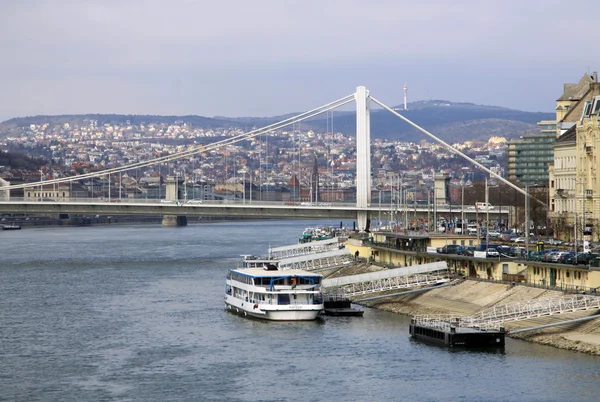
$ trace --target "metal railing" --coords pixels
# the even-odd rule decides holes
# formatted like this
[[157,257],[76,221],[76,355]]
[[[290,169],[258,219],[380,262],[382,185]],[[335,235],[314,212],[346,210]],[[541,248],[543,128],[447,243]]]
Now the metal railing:
[[310,271],[343,266],[349,264],[354,260],[352,256],[348,254],[323,257],[319,257],[317,253],[314,259],[303,261],[297,261],[287,262],[284,260],[280,261],[279,268],[283,270],[294,269],[298,269]]
[[574,297],[573,295],[556,298],[539,299],[491,307],[471,316],[461,318],[461,325],[476,328],[483,326],[498,326],[507,321],[516,321],[570,312],[583,311],[593,309],[600,309],[600,297],[579,295]]
[[524,282],[519,282],[502,280],[485,278],[468,277],[464,277],[465,280],[469,280],[482,282],[486,282],[509,285],[510,286],[516,286],[516,285],[563,292],[565,293],[578,294],[600,295],[600,288],[586,287],[575,285],[561,284],[551,285],[544,283],[539,283],[530,281]]
[[451,327],[460,327],[484,330],[502,330],[504,322],[523,320],[566,313],[596,309],[600,309],[600,297],[581,295],[571,295],[562,297],[532,300],[496,306],[483,310],[478,313],[468,316],[432,315],[414,316],[413,321],[419,325],[448,331]]
[[433,273],[411,275],[377,279],[369,281],[348,284],[342,287],[344,295],[353,296],[375,293],[392,290],[425,286],[444,283],[450,281],[449,276],[447,271],[431,272]]

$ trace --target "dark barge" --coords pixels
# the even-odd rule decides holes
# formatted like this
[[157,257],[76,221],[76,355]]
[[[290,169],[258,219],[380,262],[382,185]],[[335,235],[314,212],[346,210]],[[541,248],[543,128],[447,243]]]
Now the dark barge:
[[476,348],[504,348],[505,344],[505,332],[503,328],[489,329],[481,329],[458,326],[449,321],[444,321],[412,318],[409,329],[410,334],[413,338],[427,342],[453,347]]
[[324,310],[322,314],[332,316],[363,316],[364,312],[365,311],[354,308],[352,308],[350,300],[332,300],[324,302]]

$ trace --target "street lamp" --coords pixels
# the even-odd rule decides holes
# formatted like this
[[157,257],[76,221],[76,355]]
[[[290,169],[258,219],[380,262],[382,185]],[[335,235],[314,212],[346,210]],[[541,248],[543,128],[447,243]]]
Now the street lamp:
[[42,194],[43,186],[42,181],[43,183],[43,171],[41,170],[39,170],[40,174],[40,188],[39,197],[39,201],[42,201]]
[[465,231],[464,233],[464,188],[465,184],[464,181],[461,181],[461,235],[464,235]]
[[578,242],[577,235],[578,234],[577,227],[577,209],[578,205],[577,200],[577,184],[581,185],[582,213],[582,225],[581,229],[582,233],[582,241],[583,251],[586,252],[585,239],[585,181],[575,179],[574,204],[574,245],[575,255],[578,251],[578,247],[577,242]]
[[381,230],[381,195],[382,193],[380,189],[379,192],[378,201],[379,205],[378,208],[379,212],[378,217],[378,230]]

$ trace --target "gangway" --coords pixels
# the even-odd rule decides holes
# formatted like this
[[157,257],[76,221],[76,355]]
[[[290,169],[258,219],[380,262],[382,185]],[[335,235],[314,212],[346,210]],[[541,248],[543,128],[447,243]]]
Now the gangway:
[[447,265],[445,261],[441,261],[432,263],[414,266],[341,277],[324,279],[322,283],[325,293],[338,296],[331,297],[339,297],[344,294],[347,297],[404,288],[408,288],[443,283],[449,280],[448,276]]
[[468,316],[434,315],[414,317],[421,325],[432,327],[464,327],[488,330],[495,330],[501,327],[505,322],[518,321],[541,317],[595,309],[600,309],[600,297],[583,295],[571,295],[555,298],[550,298],[533,300],[496,306],[483,310],[478,313]]
[[329,251],[339,249],[340,247],[339,239],[337,237],[331,239],[315,241],[306,243],[285,246],[269,248],[269,257],[276,259],[289,258],[304,255]]
[[280,259],[278,265],[280,270],[295,269],[300,269],[309,271],[314,270],[328,268],[340,267],[349,264],[354,260],[350,253],[349,249],[344,248],[340,249],[338,248],[333,250],[318,253],[314,253],[288,258]]
[[461,319],[462,324],[471,327],[478,327],[476,326],[489,327],[500,326],[502,323],[510,321],[517,321],[540,317],[594,309],[600,309],[600,297],[595,296],[577,295],[570,295],[561,297],[532,300],[524,302],[491,307],[471,316]]

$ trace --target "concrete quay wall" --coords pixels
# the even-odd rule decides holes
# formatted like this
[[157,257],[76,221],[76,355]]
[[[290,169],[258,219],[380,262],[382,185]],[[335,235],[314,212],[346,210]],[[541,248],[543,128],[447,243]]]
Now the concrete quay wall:
[[[496,305],[501,305],[532,300],[564,296],[563,292],[536,288],[519,285],[513,286],[484,282],[465,280],[454,286],[445,287],[432,290],[425,293],[416,293],[360,303],[365,306],[407,315],[442,314],[469,315]],[[600,319],[512,335],[515,338],[595,355],[600,355]],[[584,312],[567,313],[515,322],[507,322],[504,326],[509,331],[553,323],[598,314],[600,311],[582,311]],[[347,272],[339,271],[334,275],[347,275],[378,270],[384,268],[366,264],[358,264],[343,269]]]

